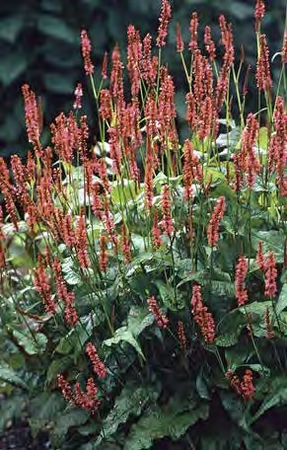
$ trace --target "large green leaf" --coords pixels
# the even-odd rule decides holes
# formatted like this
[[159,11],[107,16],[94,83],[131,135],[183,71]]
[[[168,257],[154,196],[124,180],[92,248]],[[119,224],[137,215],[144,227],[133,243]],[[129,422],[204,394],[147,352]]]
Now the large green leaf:
[[5,56],[3,55],[0,60],[0,82],[6,87],[12,83],[27,69],[28,65],[27,55],[20,51],[16,52],[10,53]]
[[69,429],[73,427],[77,427],[86,423],[89,417],[89,413],[87,411],[80,409],[75,409],[70,411],[66,411],[65,414],[58,416],[56,422],[55,427],[52,431],[57,435],[62,438],[65,436]]
[[22,416],[25,405],[26,398],[22,396],[16,394],[6,398],[2,398],[0,402],[0,431],[4,431],[5,428],[8,422],[14,419],[20,418]]
[[1,367],[0,368],[0,379],[3,380],[8,383],[26,390],[29,390],[29,387],[20,377],[13,369],[7,366],[3,366]]
[[124,326],[116,330],[115,335],[111,338],[107,339],[103,341],[103,345],[105,345],[109,347],[113,345],[117,345],[121,342],[125,342],[131,345],[144,360],[145,358],[139,344],[137,340],[135,338],[132,333],[128,328],[127,326]]
[[283,405],[287,405],[287,381],[286,376],[281,375],[276,377],[272,377],[269,384],[268,393],[265,397],[261,405],[250,421],[251,425],[254,422],[268,410],[276,406]]
[[3,18],[1,18],[0,23],[0,39],[7,41],[13,44],[16,40],[25,23],[24,18],[24,16],[22,15],[13,14],[13,15]]
[[79,43],[79,37],[74,30],[67,25],[63,19],[50,15],[46,14],[38,15],[38,21],[37,26],[40,31],[46,35],[50,37],[64,41],[70,44],[74,44]]
[[151,448],[154,441],[165,437],[169,437],[173,440],[177,440],[184,435],[188,428],[196,423],[200,420],[205,420],[208,416],[209,407],[207,403],[198,403],[189,399],[185,401],[177,399],[172,399],[166,407],[162,409],[157,405],[152,408],[148,408],[144,415],[140,418],[138,422],[133,425],[130,432],[125,441],[124,450],[139,450]]
[[140,386],[128,382],[121,392],[119,396],[117,397],[113,408],[103,422],[101,429],[101,433],[95,444],[95,447],[102,442],[103,439],[108,438],[113,435],[121,424],[126,424],[130,416],[139,416],[144,408],[158,399],[159,393],[155,387],[149,386]]
[[46,335],[42,333],[38,333],[32,332],[28,329],[24,329],[20,331],[15,329],[12,332],[14,337],[17,341],[20,346],[24,349],[27,354],[31,355],[35,355],[41,353],[45,351],[48,340]]
[[287,309],[287,284],[285,283],[284,283],[281,290],[278,300],[276,304],[276,312],[278,316],[286,307]]
[[154,320],[154,317],[148,312],[147,308],[143,307],[137,307],[133,306],[130,311],[128,317],[128,328],[131,332],[136,338],[141,334],[143,330],[152,324]]
[[224,317],[219,323],[217,327],[216,334],[216,343],[218,346],[227,347],[234,345],[238,341],[241,331],[246,325],[246,320],[244,316],[240,314],[240,312],[236,310],[233,310]]

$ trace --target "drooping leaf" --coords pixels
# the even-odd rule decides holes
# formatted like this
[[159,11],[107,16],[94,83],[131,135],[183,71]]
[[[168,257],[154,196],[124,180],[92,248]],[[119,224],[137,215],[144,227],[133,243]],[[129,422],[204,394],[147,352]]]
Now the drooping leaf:
[[284,283],[281,290],[278,300],[276,304],[276,314],[278,315],[287,308],[287,284],[285,283]]
[[38,21],[37,25],[39,30],[46,35],[62,41],[66,42],[70,44],[74,44],[78,42],[79,38],[73,29],[68,26],[63,19],[47,14],[43,14],[38,16]]
[[268,410],[276,406],[283,405],[287,405],[287,381],[286,376],[279,376],[275,377],[272,377],[271,381],[269,385],[268,393],[265,397],[261,405],[250,421],[250,423],[253,423]]
[[219,323],[217,327],[216,334],[216,343],[218,346],[227,347],[234,345],[238,341],[241,331],[246,325],[246,321],[245,317],[240,314],[237,310],[233,310],[224,317]]
[[128,328],[131,332],[136,338],[142,333],[142,331],[153,323],[154,319],[154,317],[148,312],[147,308],[141,307],[132,307],[129,313],[128,318]]
[[107,339],[103,341],[103,345],[110,347],[110,346],[119,344],[121,342],[125,342],[131,345],[144,360],[145,358],[139,344],[137,340],[135,338],[130,330],[125,326],[122,327],[116,330],[115,335],[111,338]]
[[128,420],[130,416],[136,417],[140,415],[143,409],[158,399],[159,393],[156,387],[148,386],[138,386],[132,383],[127,383],[115,401],[114,407],[102,423],[101,431],[100,435],[95,444],[96,447],[101,443],[103,439],[108,438],[113,435],[121,424],[125,424]]
[[13,369],[8,366],[1,366],[0,369],[0,380],[4,380],[6,382],[19,387],[26,390],[29,390],[29,386],[27,385]]
[[0,402],[0,431],[4,431],[5,427],[6,427],[8,422],[15,419],[20,418],[23,412],[25,406],[25,402],[26,398],[22,396],[16,394],[10,396],[6,398],[2,398]]
[[74,409],[70,411],[67,411],[63,414],[57,417],[56,423],[53,432],[57,435],[62,438],[67,434],[68,430],[72,427],[76,427],[85,423],[86,423],[89,417],[89,413],[87,411],[80,409]]
[[196,423],[201,419],[204,420],[207,418],[209,408],[207,403],[197,403],[189,399],[188,401],[172,399],[166,407],[162,409],[157,405],[152,408],[148,408],[146,412],[141,417],[131,428],[131,430],[125,441],[124,450],[140,450],[150,448],[155,440],[169,437],[173,440],[177,440],[184,435],[188,428]]
[[20,346],[24,349],[27,354],[31,355],[35,355],[39,353],[43,353],[45,351],[48,340],[46,335],[42,333],[33,333],[33,335],[29,329],[24,329],[20,331],[14,329],[12,332],[14,337],[17,341]]
[[3,18],[1,18],[0,23],[0,38],[1,40],[5,40],[13,44],[16,40],[24,25],[24,16],[22,15],[13,14],[13,15]]
[[0,82],[6,87],[13,83],[28,67],[28,61],[27,57],[24,53],[19,51],[20,52],[15,52],[7,54],[6,56],[2,56],[0,62]]
[[46,378],[48,384],[55,380],[58,374],[63,373],[71,363],[71,358],[66,356],[59,358],[55,359],[54,358],[48,369]]

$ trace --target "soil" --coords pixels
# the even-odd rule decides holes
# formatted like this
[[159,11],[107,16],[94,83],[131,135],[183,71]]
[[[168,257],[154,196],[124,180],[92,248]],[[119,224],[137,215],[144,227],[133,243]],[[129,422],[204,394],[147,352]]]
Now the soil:
[[47,433],[42,433],[34,440],[32,436],[27,421],[23,420],[12,424],[4,433],[0,434],[0,450],[50,450],[52,447]]

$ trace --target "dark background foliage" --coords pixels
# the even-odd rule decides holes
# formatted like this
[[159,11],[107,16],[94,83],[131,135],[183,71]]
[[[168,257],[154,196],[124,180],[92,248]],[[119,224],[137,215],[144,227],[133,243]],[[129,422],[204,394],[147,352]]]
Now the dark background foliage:
[[[10,2],[1,2],[0,9],[0,94],[1,98],[0,123],[0,155],[8,158],[12,153],[25,154],[28,146],[25,136],[25,128],[21,87],[22,83],[28,83],[41,99],[44,113],[44,125],[48,124],[61,110],[68,112],[72,105],[73,92],[78,81],[85,82],[80,51],[80,30],[86,27],[92,39],[94,62],[99,71],[104,51],[110,52],[117,41],[123,53],[126,45],[126,28],[130,22],[141,30],[142,36],[150,30],[155,37],[160,5],[160,1],[148,0],[143,1],[127,0],[77,0],[72,2],[68,0],[14,0]],[[254,65],[256,49],[255,37],[253,28],[254,0],[173,0],[173,21],[170,28],[169,45],[164,53],[179,88],[178,101],[180,118],[184,118],[185,110],[183,93],[185,88],[181,64],[175,52],[175,22],[181,23],[185,41],[189,41],[188,25],[192,11],[198,10],[202,34],[205,24],[213,25],[213,36],[218,43],[219,39],[217,20],[220,13],[224,13],[232,22],[235,35],[237,62],[240,58],[240,43],[244,45],[246,60]],[[264,32],[268,34],[271,56],[280,51],[284,26],[286,0],[270,0],[266,2],[267,12],[264,22]],[[93,102],[86,95],[86,108],[93,128],[97,118],[93,115]],[[279,72],[279,59],[274,64],[274,70]],[[83,86],[87,89],[88,82]],[[182,95],[179,93],[182,85]]]

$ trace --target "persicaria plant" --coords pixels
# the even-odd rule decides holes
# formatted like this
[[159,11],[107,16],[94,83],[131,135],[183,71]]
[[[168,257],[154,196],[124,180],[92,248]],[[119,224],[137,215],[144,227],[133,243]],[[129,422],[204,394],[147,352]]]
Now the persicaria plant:
[[[11,159],[11,168],[0,157],[0,187],[3,198],[0,217],[1,346],[4,357],[0,373],[6,395],[3,404],[22,404],[13,409],[13,415],[25,410],[34,435],[47,427],[55,449],[123,449],[170,448],[171,441],[177,441],[179,448],[267,448],[266,443],[286,449],[287,361],[287,291],[286,278],[287,256],[287,189],[286,34],[280,52],[270,59],[267,36],[263,33],[265,6],[262,0],[256,0],[254,23],[257,42],[257,63],[253,70],[258,88],[258,111],[245,113],[249,69],[242,58],[238,68],[234,61],[232,26],[222,14],[219,18],[220,42],[214,42],[210,26],[205,27],[203,43],[198,40],[199,19],[195,11],[190,15],[189,42],[184,42],[179,24],[176,28],[176,52],[185,77],[187,135],[181,138],[177,125],[176,84],[163,59],[171,18],[171,6],[168,0],[162,0],[157,34],[143,36],[132,24],[128,27],[126,60],[116,45],[110,57],[105,54],[100,79],[96,79],[91,54],[92,44],[85,29],[81,34],[81,45],[85,71],[90,82],[98,113],[96,144],[92,146],[87,117],[82,114],[85,90],[80,84],[76,88],[72,112],[59,114],[50,126],[50,146],[43,146],[41,116],[35,93],[27,84],[22,87],[28,138],[31,148],[24,163],[16,154]],[[275,93],[272,75],[273,67],[281,73]]]

